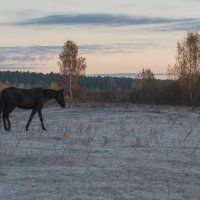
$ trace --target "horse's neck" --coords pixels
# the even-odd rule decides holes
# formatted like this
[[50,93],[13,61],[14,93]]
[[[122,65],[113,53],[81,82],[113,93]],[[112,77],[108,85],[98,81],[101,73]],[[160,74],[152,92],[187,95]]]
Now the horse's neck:
[[49,89],[45,89],[44,92],[45,97],[45,101],[48,101],[52,99],[55,99],[56,96],[56,92],[53,90]]

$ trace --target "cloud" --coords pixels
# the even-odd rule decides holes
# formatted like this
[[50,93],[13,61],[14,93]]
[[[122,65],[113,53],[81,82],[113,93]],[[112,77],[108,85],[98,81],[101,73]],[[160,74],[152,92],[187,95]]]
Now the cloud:
[[29,56],[25,55],[25,56],[14,55],[11,55],[7,56],[0,56],[0,62],[9,62],[24,63],[28,63],[38,61],[42,62],[49,61],[55,58],[51,57],[53,56]]
[[163,26],[158,28],[157,30],[164,31],[199,31],[200,29],[200,19],[195,19],[188,22],[189,21],[187,21],[179,23],[171,24]]
[[[58,46],[54,45],[55,46],[28,46],[0,47],[0,62],[13,62],[26,63],[40,61],[40,62],[45,61],[43,62],[49,61],[57,57],[62,50],[62,46]],[[148,42],[138,41],[133,43],[129,42],[125,43],[101,44],[96,44],[80,45],[79,48],[79,54],[97,54],[112,53],[110,54],[117,53],[131,53],[139,50],[152,48],[156,48],[161,45],[160,44],[153,42]]]
[[61,46],[14,46],[10,47],[0,47],[0,53],[1,55],[5,53],[8,54],[13,54],[18,53],[16,54],[30,55],[28,56],[33,55],[46,55],[47,52],[52,55],[60,51],[61,51]]
[[131,53],[136,52],[147,49],[154,49],[160,47],[160,44],[155,42],[136,42],[132,43],[128,42],[127,43],[123,43],[107,44],[100,44],[84,45],[80,46],[80,53],[85,54],[97,54],[95,53],[108,54],[125,53]]
[[[57,59],[59,54],[62,50],[62,46],[58,46],[54,45],[55,46],[18,46],[4,47],[0,47],[0,69],[7,70],[32,70],[40,67],[41,66],[47,66],[49,61]],[[132,43],[128,42],[126,43],[104,44],[93,44],[83,45],[79,46],[79,54],[84,56],[86,54],[110,54],[127,53],[131,53],[141,51],[145,49],[154,49],[160,47],[160,43],[139,41]]]
[[16,63],[25,63],[42,62],[46,62],[54,59],[54,56],[60,52],[61,51],[61,47],[57,46],[33,46],[19,47],[15,46],[17,47],[0,47],[0,62],[3,63],[9,63],[7,62]]
[[134,16],[125,15],[109,14],[74,14],[70,14],[68,15],[50,15],[43,17],[38,18],[34,18],[22,21],[11,23],[11,25],[21,25],[25,26],[32,25],[40,26],[61,25],[95,25],[114,26],[138,25],[159,24],[164,24],[168,23],[181,22],[190,21],[193,19],[177,19],[160,17],[156,17]]
[[23,71],[24,70],[35,70],[39,69],[39,65],[37,64],[33,64],[30,66],[19,64],[21,65],[17,64],[4,64],[0,63],[0,70],[5,70],[3,71],[11,70],[15,70],[13,71],[19,70]]
[[[0,47],[0,70],[32,70],[41,68],[41,66],[47,66],[49,61],[58,59],[58,55],[62,50],[62,46],[57,46],[54,45],[50,46],[22,46]],[[140,51],[144,49],[153,48],[157,48],[160,44],[153,42],[140,42],[130,43],[126,43],[106,44],[93,44],[83,45],[79,46],[79,54],[84,56],[86,54],[105,54],[126,53],[131,53],[136,51]]]
[[1,55],[0,56],[0,62],[5,62],[7,60],[7,56]]

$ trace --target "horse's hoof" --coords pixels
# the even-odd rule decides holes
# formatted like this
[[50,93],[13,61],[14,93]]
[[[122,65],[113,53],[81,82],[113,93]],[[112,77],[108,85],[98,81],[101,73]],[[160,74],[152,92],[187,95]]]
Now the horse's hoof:
[[9,129],[5,127],[3,128],[7,131],[9,131]]
[[45,131],[47,131],[47,129],[45,128],[41,128]]

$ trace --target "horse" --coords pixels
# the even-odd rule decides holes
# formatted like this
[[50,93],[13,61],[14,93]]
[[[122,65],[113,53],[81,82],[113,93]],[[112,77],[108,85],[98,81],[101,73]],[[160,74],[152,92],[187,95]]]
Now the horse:
[[1,91],[0,104],[0,117],[2,112],[2,114],[4,126],[5,131],[10,131],[11,129],[11,123],[9,119],[9,115],[16,107],[24,109],[32,109],[32,112],[29,118],[28,122],[26,126],[26,131],[28,131],[29,126],[32,119],[36,113],[37,111],[38,113],[41,124],[43,130],[47,130],[44,125],[43,121],[42,110],[43,107],[46,102],[52,99],[55,99],[59,105],[63,108],[65,107],[65,101],[63,91],[64,93],[64,89],[59,90],[47,89],[40,88],[24,89],[14,87],[11,87],[4,89]]

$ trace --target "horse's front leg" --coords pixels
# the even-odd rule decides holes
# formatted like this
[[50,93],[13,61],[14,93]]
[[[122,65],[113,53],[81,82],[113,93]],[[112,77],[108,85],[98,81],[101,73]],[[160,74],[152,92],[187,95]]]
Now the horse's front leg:
[[43,130],[47,130],[45,127],[43,122],[42,111],[40,108],[38,111],[38,114],[41,122],[42,128]]
[[37,111],[37,109],[33,109],[28,122],[26,126],[26,131],[28,131],[28,128],[33,117]]
[[6,122],[6,118],[5,113],[3,113],[3,117],[4,129],[8,131],[8,128]]

